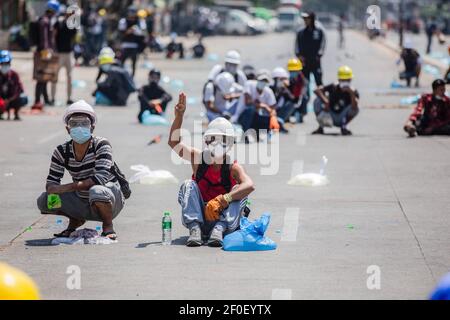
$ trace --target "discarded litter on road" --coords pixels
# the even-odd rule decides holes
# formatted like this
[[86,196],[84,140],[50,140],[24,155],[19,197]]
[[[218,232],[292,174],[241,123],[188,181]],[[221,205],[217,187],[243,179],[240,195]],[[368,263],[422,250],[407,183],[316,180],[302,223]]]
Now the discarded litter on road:
[[159,170],[151,171],[148,166],[142,165],[134,165],[130,167],[130,169],[137,172],[129,179],[130,183],[139,184],[149,185],[170,184],[178,184],[178,180],[173,174],[168,171],[164,170]]
[[240,223],[240,230],[234,232],[226,236],[223,241],[223,250],[228,251],[260,251],[275,250],[277,247],[276,243],[272,240],[264,235],[269,225],[271,215],[267,213],[262,215],[258,220],[251,221],[245,217],[242,217]]
[[419,95],[414,95],[416,96],[412,96],[406,97],[401,99],[400,104],[403,105],[407,105],[416,104],[419,100],[421,96]]
[[439,78],[441,77],[441,73],[438,68],[427,64],[423,67],[424,72],[429,74],[435,77],[435,78]]
[[70,237],[56,238],[51,241],[52,246],[53,245],[65,244],[70,245],[80,245],[84,244],[93,245],[106,245],[113,244],[118,242],[118,240],[113,240],[107,237],[99,236],[98,232],[95,230],[85,228],[85,229],[76,230],[70,234]]
[[305,173],[297,175],[291,179],[288,183],[290,185],[296,185],[312,187],[324,186],[329,184],[329,180],[325,174],[326,167],[328,163],[328,159],[324,156],[322,157],[322,161],[321,168],[319,174],[315,173]]
[[80,80],[73,80],[72,83],[72,87],[76,89],[83,89],[87,87],[87,85],[86,81]]
[[142,124],[149,126],[167,126],[170,124],[169,123],[165,117],[159,115],[151,114],[150,111],[147,110],[143,113],[142,118]]
[[156,137],[152,138],[153,139],[149,141],[148,146],[155,144],[157,144],[161,142],[162,135],[157,135]]

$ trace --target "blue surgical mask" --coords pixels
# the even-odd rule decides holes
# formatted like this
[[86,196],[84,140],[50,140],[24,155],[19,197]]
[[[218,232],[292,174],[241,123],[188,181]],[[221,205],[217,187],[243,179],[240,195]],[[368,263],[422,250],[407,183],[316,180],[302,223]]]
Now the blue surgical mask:
[[108,73],[111,69],[111,64],[104,64],[106,65],[101,65],[100,67],[103,72]]
[[79,144],[83,144],[87,142],[91,137],[92,136],[90,128],[86,127],[76,127],[70,129],[70,135],[75,142]]

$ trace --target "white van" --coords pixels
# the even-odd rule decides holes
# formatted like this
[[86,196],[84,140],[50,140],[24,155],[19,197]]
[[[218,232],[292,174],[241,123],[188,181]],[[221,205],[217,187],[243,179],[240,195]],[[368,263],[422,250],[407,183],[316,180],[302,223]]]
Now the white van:
[[240,35],[248,35],[260,33],[259,27],[251,15],[241,10],[237,10],[233,9],[228,11],[224,23],[223,30],[225,34]]
[[291,31],[296,31],[300,29],[304,24],[303,20],[301,17],[300,12],[297,8],[291,7],[282,7],[278,9],[278,19],[279,21],[277,31],[281,31],[280,32],[288,30]]

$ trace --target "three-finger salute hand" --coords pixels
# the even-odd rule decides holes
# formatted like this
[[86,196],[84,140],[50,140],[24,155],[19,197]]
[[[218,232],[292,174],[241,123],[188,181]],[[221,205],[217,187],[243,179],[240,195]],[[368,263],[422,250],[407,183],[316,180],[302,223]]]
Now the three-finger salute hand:
[[178,102],[176,106],[175,107],[175,115],[183,116],[186,109],[186,96],[184,93],[180,93]]

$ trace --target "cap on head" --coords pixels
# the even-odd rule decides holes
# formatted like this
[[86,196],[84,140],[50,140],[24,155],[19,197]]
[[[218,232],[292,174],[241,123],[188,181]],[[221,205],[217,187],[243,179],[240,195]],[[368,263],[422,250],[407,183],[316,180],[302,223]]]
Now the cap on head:
[[432,85],[432,89],[435,90],[439,87],[444,86],[446,85],[445,81],[441,79],[437,79],[433,81]]
[[274,69],[272,73],[272,78],[289,78],[289,74],[288,73],[285,69],[281,67],[278,67]]
[[296,58],[291,58],[293,59],[289,59],[288,64],[288,71],[291,72],[297,72],[303,70],[303,66],[302,61]]
[[403,48],[406,49],[411,49],[413,48],[413,44],[411,40],[412,39],[407,39],[404,41]]
[[302,18],[306,19],[309,18],[313,20],[315,20],[315,13],[311,11],[307,11],[309,12],[304,12],[301,14]]
[[263,69],[258,72],[257,79],[259,81],[267,81],[265,82],[270,83],[272,79],[271,78],[271,74],[269,70],[268,70]]
[[222,117],[219,117],[209,123],[208,127],[204,135],[204,138],[211,136],[222,136],[231,137],[235,138],[236,136],[234,128],[230,121]]
[[1,50],[0,53],[0,63],[10,63],[12,59],[12,57],[10,51],[6,50]]
[[95,126],[97,122],[97,117],[95,111],[92,106],[83,100],[79,100],[71,105],[66,109],[64,114],[63,117],[63,121],[66,126],[71,116],[75,114],[84,114],[90,117],[92,122],[92,125]]
[[46,9],[52,11],[56,13],[59,12],[60,7],[60,3],[56,0],[50,0],[47,2]]
[[338,70],[338,80],[352,80],[353,78],[353,73],[352,69],[348,66],[341,66]]
[[227,63],[239,65],[241,64],[241,56],[238,51],[232,50],[227,53],[225,57],[225,63]]
[[158,69],[154,69],[156,68],[152,69],[149,73],[149,76],[155,75],[161,77],[161,71]]

